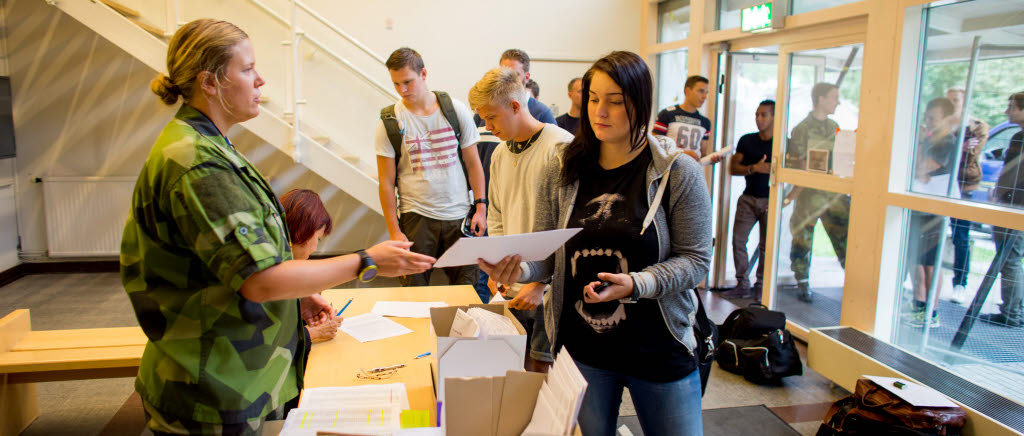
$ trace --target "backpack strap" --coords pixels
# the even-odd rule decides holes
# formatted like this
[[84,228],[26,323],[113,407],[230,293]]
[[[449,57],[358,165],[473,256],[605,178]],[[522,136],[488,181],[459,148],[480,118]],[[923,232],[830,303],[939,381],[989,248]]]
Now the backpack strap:
[[380,117],[385,128],[387,136],[394,150],[395,156],[395,182],[397,186],[398,171],[397,167],[403,149],[402,145],[404,132],[399,125],[395,112],[395,105],[390,105],[381,109],[380,113]]
[[450,97],[446,92],[440,91],[433,91],[437,99],[442,114],[452,128],[457,142],[456,151],[461,167],[462,166],[467,185],[467,190],[471,190],[468,173],[461,151],[461,124],[457,113]]

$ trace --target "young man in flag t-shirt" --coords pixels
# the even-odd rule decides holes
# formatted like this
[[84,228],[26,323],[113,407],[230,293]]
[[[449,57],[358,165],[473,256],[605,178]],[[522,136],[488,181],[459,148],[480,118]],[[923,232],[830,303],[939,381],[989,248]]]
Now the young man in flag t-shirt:
[[[707,98],[709,81],[705,77],[696,75],[688,77],[684,86],[684,103],[664,109],[658,113],[652,132],[653,134],[668,137],[681,149],[698,159],[711,153],[709,142],[711,131],[711,124],[709,119],[697,112]],[[716,163],[724,159],[724,155],[715,155],[710,163]]]

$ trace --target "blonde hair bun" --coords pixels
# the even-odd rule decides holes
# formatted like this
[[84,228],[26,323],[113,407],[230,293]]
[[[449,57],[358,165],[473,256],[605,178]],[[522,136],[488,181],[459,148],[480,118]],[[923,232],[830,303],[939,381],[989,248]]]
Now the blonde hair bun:
[[174,105],[182,94],[180,88],[173,82],[169,76],[161,74],[152,80],[151,85],[151,89],[166,105]]

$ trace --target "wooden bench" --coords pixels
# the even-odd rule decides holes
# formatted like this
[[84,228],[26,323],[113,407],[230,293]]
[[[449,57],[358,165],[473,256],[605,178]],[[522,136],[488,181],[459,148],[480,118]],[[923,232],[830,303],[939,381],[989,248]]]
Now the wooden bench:
[[32,331],[28,309],[19,309],[0,319],[0,436],[19,435],[39,414],[35,383],[57,381],[122,377],[132,377],[136,375],[147,339],[140,327]]

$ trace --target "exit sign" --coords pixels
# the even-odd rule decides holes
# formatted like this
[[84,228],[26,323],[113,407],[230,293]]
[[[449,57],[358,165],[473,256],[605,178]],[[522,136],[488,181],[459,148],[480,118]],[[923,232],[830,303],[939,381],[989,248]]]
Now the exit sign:
[[772,2],[766,3],[746,8],[741,10],[741,31],[748,32],[753,32],[772,28]]

